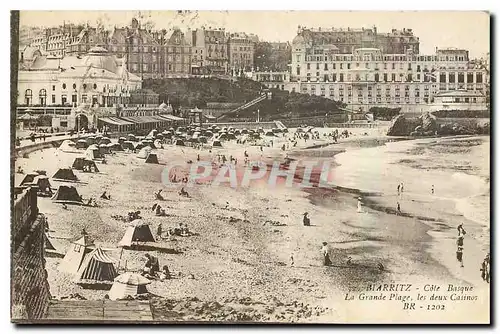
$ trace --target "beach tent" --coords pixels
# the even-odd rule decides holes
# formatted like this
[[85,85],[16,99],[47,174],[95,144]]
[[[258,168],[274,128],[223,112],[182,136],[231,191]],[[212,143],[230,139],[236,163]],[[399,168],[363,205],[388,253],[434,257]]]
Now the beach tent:
[[149,153],[147,157],[145,162],[147,163],[158,164],[159,164],[158,157],[157,159],[157,154],[155,153]]
[[51,200],[56,203],[75,204],[82,205],[83,203],[80,196],[77,191],[75,187],[71,186],[67,186],[61,185],[56,192],[52,197]]
[[92,145],[95,145],[96,141],[97,140],[93,137],[87,137],[85,140],[87,144],[86,146],[88,147]]
[[152,140],[144,140],[143,143],[145,146],[150,146],[152,148],[156,148],[154,144],[154,141]]
[[27,173],[24,177],[20,184],[20,185],[24,185],[31,184],[39,174],[37,173]]
[[123,151],[123,148],[121,144],[119,143],[111,143],[107,145],[109,150],[112,151]]
[[45,232],[43,232],[43,235],[44,249],[49,250],[56,250],[52,243],[51,242]]
[[123,149],[128,150],[133,150],[135,149],[134,146],[133,142],[129,141],[125,141],[121,144],[123,148]]
[[90,145],[85,152],[85,157],[90,160],[102,159],[103,157],[99,149],[96,145]]
[[39,175],[35,177],[32,183],[34,185],[38,187],[39,189],[39,191],[44,192],[51,188],[51,185],[47,176],[41,175]]
[[52,178],[55,179],[69,181],[78,181],[78,179],[71,168],[60,168],[53,176]]
[[272,132],[274,131],[268,131],[264,134],[267,136],[273,137],[276,135]]
[[152,129],[154,130],[151,130],[149,134],[145,137],[148,138],[155,138],[158,132],[156,129]]
[[148,293],[146,285],[152,283],[148,279],[137,273],[127,272],[116,277],[108,295],[109,295],[110,300],[115,300],[124,299],[130,296],[134,296]]
[[147,145],[145,145],[141,142],[140,142],[136,144],[134,148],[136,150],[140,150],[146,146]]
[[99,172],[99,170],[93,160],[86,159],[85,157],[76,157],[74,161],[72,167],[73,169],[82,170],[84,169],[84,166],[88,166],[89,167],[91,171]]
[[137,155],[137,157],[142,159],[146,159],[148,155],[152,150],[152,148],[148,146],[146,146],[142,148]]
[[227,133],[226,135],[226,139],[231,140],[236,139],[236,137],[234,133]]
[[119,137],[118,142],[120,144],[121,144],[126,141],[127,141],[127,138],[123,137]]
[[70,153],[77,152],[77,148],[75,143],[70,140],[64,140],[60,146],[59,149],[60,151]]
[[99,147],[99,153],[102,155],[110,153],[110,151],[108,145],[109,144],[100,144]]
[[248,129],[244,128],[243,130],[242,128],[241,134],[248,134]]
[[81,139],[77,141],[76,146],[77,149],[84,149],[88,147],[89,145],[87,141],[88,140],[82,139]]
[[128,247],[138,243],[145,242],[156,242],[151,231],[149,224],[139,219],[135,219],[130,225],[127,229],[122,239],[119,243],[119,246],[124,247]]
[[107,255],[99,246],[85,256],[77,272],[76,281],[79,284],[87,284],[106,283],[111,285],[118,274],[113,264],[114,260]]
[[222,145],[220,141],[221,140],[214,140],[212,143],[212,147],[222,147]]
[[135,135],[133,134],[128,134],[127,139],[130,141],[137,141],[137,139]]
[[208,139],[207,141],[207,137],[203,136],[199,136],[198,139],[199,142],[202,143],[207,143]]
[[184,142],[180,139],[178,139],[175,141],[175,145],[178,146],[185,146]]
[[74,275],[78,273],[80,269],[87,254],[91,253],[95,247],[94,242],[86,233],[78,239],[74,241],[70,244],[69,248],[60,264],[59,263],[58,269],[59,271],[69,273]]

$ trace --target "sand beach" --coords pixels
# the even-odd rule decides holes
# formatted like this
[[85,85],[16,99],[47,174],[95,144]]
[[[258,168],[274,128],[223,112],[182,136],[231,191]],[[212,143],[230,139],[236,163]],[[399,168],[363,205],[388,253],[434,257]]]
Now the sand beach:
[[[385,311],[375,312],[377,303],[345,302],[346,292],[382,282],[405,282],[417,284],[473,284],[480,300],[489,304],[489,285],[480,279],[479,266],[489,248],[489,216],[485,217],[480,199],[467,202],[468,207],[476,205],[476,215],[459,211],[465,199],[489,191],[489,180],[475,193],[467,193],[465,184],[461,190],[453,186],[461,176],[429,163],[426,176],[419,179],[415,164],[422,164],[421,156],[428,154],[426,161],[436,162],[431,153],[420,154],[443,139],[401,141],[386,137],[381,129],[352,129],[353,135],[334,144],[322,135],[332,129],[317,129],[321,135],[318,140],[300,141],[297,147],[281,150],[282,138],[273,138],[273,147],[243,146],[232,141],[212,151],[168,145],[156,150],[160,164],[147,164],[134,153],[119,152],[108,156],[106,164],[98,164],[100,173],[76,173],[80,181],[72,183],[83,198],[96,197],[99,207],[70,206],[66,209],[47,198],[39,198],[39,210],[47,217],[50,229],[49,236],[58,253],[64,255],[82,228],[115,259],[118,272],[142,270],[145,252],[121,249],[117,245],[125,231],[127,224],[112,217],[139,210],[154,232],[160,223],[163,230],[186,223],[194,235],[183,237],[167,237],[157,242],[164,250],[151,252],[174,273],[174,279],[163,281],[153,280],[148,289],[153,295],[153,314],[155,319],[170,321],[204,321],[385,322],[395,319],[399,321],[458,322],[465,313],[467,320],[487,321],[489,314],[483,309],[471,310],[471,304],[457,302],[452,313],[410,313],[397,305]],[[162,173],[169,163],[192,161],[217,161],[217,155],[231,155],[243,165],[245,149],[251,161],[260,160],[269,165],[274,161],[284,161],[286,156],[299,162],[311,159],[330,162],[333,186],[303,188],[280,185],[271,187],[265,182],[257,182],[248,187],[213,186],[207,182],[190,186],[179,184],[174,186],[163,184]],[[57,299],[77,293],[87,299],[102,299],[108,291],[84,289],[72,282],[72,277],[57,270],[61,257],[47,257],[46,267],[52,296]],[[18,158],[15,164],[25,170],[44,169],[50,177],[60,168],[70,166],[77,154],[64,152],[51,148],[31,153],[28,158]],[[468,233],[463,269],[455,259],[456,225],[463,223]],[[160,189],[165,200],[160,203],[166,210],[166,217],[158,217],[150,210],[155,201],[154,193]],[[324,268],[320,251],[322,242],[328,242],[333,266]],[[489,150],[489,137],[479,137],[469,148],[475,150],[486,142],[488,149],[474,153],[483,158]],[[305,228],[302,223],[303,212],[309,212],[312,226]],[[395,186],[404,180],[406,189],[401,196],[397,194]],[[105,190],[112,196],[110,201],[97,198]],[[190,197],[180,197],[178,192],[184,186]],[[465,171],[490,174],[488,169],[480,171],[475,167]],[[433,195],[428,191],[431,183],[436,184],[437,193]],[[363,213],[356,210],[359,196],[363,204]],[[402,204],[402,215],[395,211],[397,201]],[[489,161],[476,161],[478,166],[489,166]],[[63,183],[50,180],[54,188]]]

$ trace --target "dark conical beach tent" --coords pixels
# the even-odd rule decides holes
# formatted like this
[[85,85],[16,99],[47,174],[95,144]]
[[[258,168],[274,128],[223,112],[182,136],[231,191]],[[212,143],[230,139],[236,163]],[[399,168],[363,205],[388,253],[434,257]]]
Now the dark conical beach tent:
[[135,135],[133,134],[128,134],[127,137],[128,140],[131,141],[137,141],[137,139]]
[[151,231],[149,224],[141,220],[134,220],[131,224],[127,229],[122,239],[119,243],[119,246],[126,247],[132,246],[133,244],[137,244],[143,242],[156,242]]
[[59,180],[72,181],[78,181],[78,177],[76,176],[71,168],[60,168],[53,176],[52,178],[55,179]]
[[184,142],[182,140],[178,139],[175,141],[175,145],[178,146],[185,146]]
[[67,186],[61,185],[51,199],[53,202],[58,203],[73,204],[82,205],[83,203],[80,196],[77,191],[75,187],[71,186]]
[[20,184],[20,185],[24,185],[33,183],[34,179],[40,174],[37,173],[27,173],[24,177]]
[[134,144],[130,141],[124,141],[121,145],[124,150],[130,150],[130,151],[134,150]]
[[214,140],[212,143],[212,147],[222,147],[222,145],[220,141],[221,140]]
[[43,233],[44,245],[44,249],[49,250],[56,250],[55,248],[49,239],[45,232]]
[[82,139],[81,139],[77,141],[76,146],[77,149],[84,149],[88,147],[89,145],[87,141],[88,140]]
[[155,153],[150,152],[147,157],[145,161],[146,163],[159,164],[158,157],[157,159],[157,154]]
[[99,141],[99,145],[106,144],[112,143],[111,142],[110,138],[106,137],[102,137]]
[[41,175],[37,175],[32,183],[32,184],[37,186],[40,190],[41,191],[46,191],[46,190],[51,188],[51,185],[47,176]]
[[144,143],[140,142],[138,143],[134,146],[135,151],[136,150],[140,150],[146,146]]
[[78,284],[92,284],[101,283],[113,284],[114,278],[118,276],[117,272],[113,264],[114,260],[107,255],[99,246],[86,255],[77,273],[76,280]]
[[127,141],[127,138],[125,137],[119,137],[118,142],[120,144],[121,144],[126,141]]
[[112,144],[108,144],[108,149],[109,147],[110,151],[123,151],[123,148],[121,144],[119,143],[110,143]]
[[84,165],[88,167],[90,171],[99,172],[99,170],[97,166],[93,160],[86,159],[85,157],[76,157],[74,161],[72,167],[73,169],[82,170],[84,169]]

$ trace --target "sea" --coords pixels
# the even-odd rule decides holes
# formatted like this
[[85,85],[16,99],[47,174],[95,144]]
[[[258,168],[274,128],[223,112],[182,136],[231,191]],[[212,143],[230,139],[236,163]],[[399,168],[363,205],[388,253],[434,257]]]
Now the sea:
[[[414,196],[428,196],[432,194],[435,198],[454,201],[456,212],[462,215],[467,219],[484,227],[489,227],[490,221],[490,136],[469,137],[451,137],[431,138],[388,142],[381,146],[349,150],[334,157],[336,163],[334,181],[337,186],[358,189],[363,192],[374,192],[384,194],[393,194],[397,192],[398,184],[403,183],[404,193],[410,193]],[[434,185],[434,194],[431,193]]]

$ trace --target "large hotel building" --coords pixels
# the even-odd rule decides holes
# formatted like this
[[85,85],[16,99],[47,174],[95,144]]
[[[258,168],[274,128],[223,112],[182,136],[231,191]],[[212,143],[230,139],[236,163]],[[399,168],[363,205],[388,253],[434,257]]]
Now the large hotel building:
[[460,49],[436,49],[434,55],[419,55],[419,41],[408,28],[400,31],[393,30],[390,34],[377,34],[376,29],[344,30],[337,29],[325,30],[301,29],[292,42],[292,57],[289,71],[281,73],[256,73],[254,79],[265,83],[268,87],[284,89],[296,92],[318,95],[347,103],[349,110],[365,112],[374,106],[387,107],[401,107],[403,111],[422,111],[427,104],[434,102],[434,98],[446,91],[472,91],[471,97],[459,102],[477,103],[486,97],[489,77],[486,69],[470,60],[468,51]]

